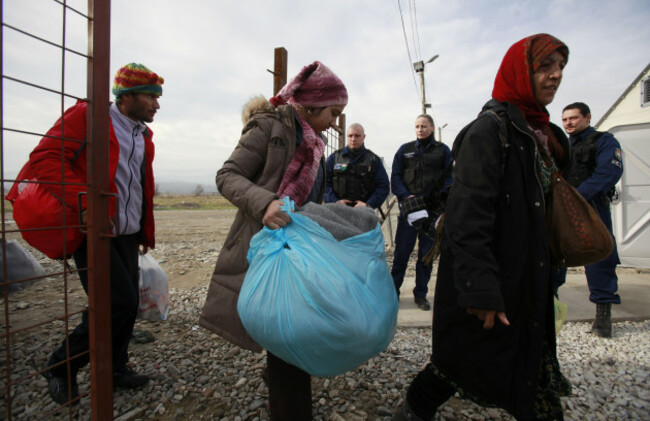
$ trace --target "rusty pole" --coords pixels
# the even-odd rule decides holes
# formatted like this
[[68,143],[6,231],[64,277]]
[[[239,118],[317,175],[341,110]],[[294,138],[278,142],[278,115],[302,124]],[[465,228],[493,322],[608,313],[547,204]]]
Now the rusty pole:
[[345,147],[346,141],[346,116],[345,114],[341,114],[338,119],[338,125],[340,129],[338,139],[338,149],[341,149]]
[[87,140],[88,178],[87,217],[88,224],[87,237],[88,257],[89,339],[91,370],[91,415],[93,420],[113,419],[113,383],[110,292],[109,235],[111,229],[109,211],[109,123],[110,59],[110,0],[88,0],[89,21],[88,26],[88,91],[89,101],[87,119]]
[[279,47],[274,49],[274,70],[273,74],[274,76],[273,95],[277,94],[287,82],[288,54],[287,50],[283,47]]

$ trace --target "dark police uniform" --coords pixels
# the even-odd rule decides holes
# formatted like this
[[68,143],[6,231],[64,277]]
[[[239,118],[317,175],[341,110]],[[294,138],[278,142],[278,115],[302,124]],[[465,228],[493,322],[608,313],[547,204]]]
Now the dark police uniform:
[[356,154],[346,146],[330,155],[326,163],[326,189],[324,199],[326,203],[336,202],[341,199],[365,202],[370,208],[379,208],[389,194],[389,179],[380,158],[371,151],[362,146]]
[[[452,159],[451,151],[445,144],[435,141],[432,136],[426,139],[409,142],[401,146],[395,155],[392,168],[391,181],[392,190],[400,202],[412,195],[421,195],[428,196],[432,187],[443,174],[445,169]],[[391,273],[398,295],[406,271],[408,260],[418,239],[418,259],[416,265],[416,285],[413,292],[415,298],[425,298],[428,291],[428,284],[433,264],[423,264],[422,259],[433,245],[433,240],[410,225],[405,217],[399,216],[396,233],[394,258]],[[443,188],[447,188],[451,183],[451,173],[449,172]]]
[[[623,172],[621,149],[619,142],[609,132],[598,132],[591,126],[577,134],[570,137],[572,148],[572,166],[568,180],[596,210],[613,237],[610,204],[613,197],[614,189]],[[617,292],[618,287],[617,282],[616,267],[620,262],[615,244],[613,252],[606,259],[584,267],[590,292],[590,301],[599,304],[613,303],[620,304],[620,298]],[[559,269],[555,281],[556,289],[565,282],[566,269]]]

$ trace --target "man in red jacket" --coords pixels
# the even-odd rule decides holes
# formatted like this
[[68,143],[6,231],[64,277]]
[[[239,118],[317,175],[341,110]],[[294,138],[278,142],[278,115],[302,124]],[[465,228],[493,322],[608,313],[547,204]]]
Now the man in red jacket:
[[[112,91],[117,99],[110,107],[110,134],[109,149],[110,191],[118,194],[119,200],[111,202],[110,215],[116,223],[117,237],[110,240],[111,319],[114,387],[136,388],[148,383],[149,377],[137,374],[128,364],[128,347],[132,334],[138,309],[139,292],[138,283],[138,252],[141,247],[143,252],[155,246],[153,209],[154,183],[152,165],[154,150],[151,131],[144,122],[151,123],[159,107],[158,99],[162,94],[163,79],[141,64],[130,63],[117,70]],[[30,160],[17,179],[35,179],[41,182],[61,183],[63,173],[67,184],[64,192],[59,185],[47,185],[54,194],[60,193],[68,205],[77,207],[77,193],[86,189],[87,177],[86,152],[85,147],[87,103],[80,101],[65,112],[30,155]],[[79,403],[77,377],[78,370],[89,362],[88,345],[88,314],[84,311],[81,322],[52,354],[44,374],[47,380],[50,395],[55,402],[62,404],[72,400],[73,405]],[[87,249],[85,237],[73,254],[76,267],[87,268]],[[83,286],[87,293],[87,270],[78,272]],[[81,214],[85,222],[85,202],[82,202]],[[69,363],[59,364],[69,357]],[[65,162],[62,172],[61,162]],[[65,140],[62,149],[62,136]]]

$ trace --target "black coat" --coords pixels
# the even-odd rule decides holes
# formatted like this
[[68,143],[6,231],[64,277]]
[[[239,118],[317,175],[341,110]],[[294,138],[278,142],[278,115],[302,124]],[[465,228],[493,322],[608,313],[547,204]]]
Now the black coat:
[[[507,132],[509,147],[503,149],[499,136],[500,125],[496,119],[483,114],[458,136],[457,143],[464,134],[453,172],[453,184],[446,204],[444,236],[435,292],[432,363],[446,376],[470,394],[509,410],[518,417],[527,418],[532,411],[543,340],[555,354],[554,313],[550,262],[545,219],[545,199],[536,162],[537,146],[521,112],[514,105],[491,100],[485,107],[505,110],[510,120]],[[469,307],[506,312],[512,326],[506,327],[496,320],[493,330],[485,330],[480,320],[466,312]],[[551,125],[568,157],[569,145],[562,131],[557,126]]]

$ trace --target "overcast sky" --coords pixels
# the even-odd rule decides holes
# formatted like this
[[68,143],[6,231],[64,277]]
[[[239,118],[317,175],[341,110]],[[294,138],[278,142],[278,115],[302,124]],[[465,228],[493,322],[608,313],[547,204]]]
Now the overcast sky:
[[[348,90],[347,123],[359,122],[366,128],[366,146],[384,158],[388,168],[399,145],[414,138],[414,120],[421,111],[418,77],[414,74],[412,62],[440,56],[425,68],[426,97],[437,126],[447,125],[442,131],[442,140],[450,146],[458,132],[473,119],[490,96],[496,71],[509,45],[526,36],[545,31],[556,36],[569,46],[570,54],[561,87],[549,109],[551,120],[559,124],[562,106],[580,100],[590,105],[596,123],[650,61],[650,3],[646,0],[555,0],[485,1],[473,0],[333,0],[325,1],[295,0],[112,0],[111,73],[127,62],[140,62],[165,78],[161,108],[152,124],[156,146],[155,172],[158,181],[178,180],[213,185],[214,175],[240,139],[242,105],[253,95],[271,96],[274,49],[281,46],[288,50],[289,79],[311,61],[321,60],[344,80]],[[55,48],[44,45],[4,28],[3,71],[6,76],[22,78],[58,90],[63,79],[67,92],[85,98],[85,63],[83,58],[67,53],[65,78],[60,77],[61,53]],[[62,112],[59,97],[4,80],[3,126],[35,132],[45,132]],[[51,0],[3,0],[4,22],[59,43],[61,39],[61,7]],[[33,136],[4,133],[4,177],[16,174],[39,139]],[[86,52],[86,28],[83,19],[68,14],[66,44],[79,51]],[[67,1],[85,12],[86,0]]]

